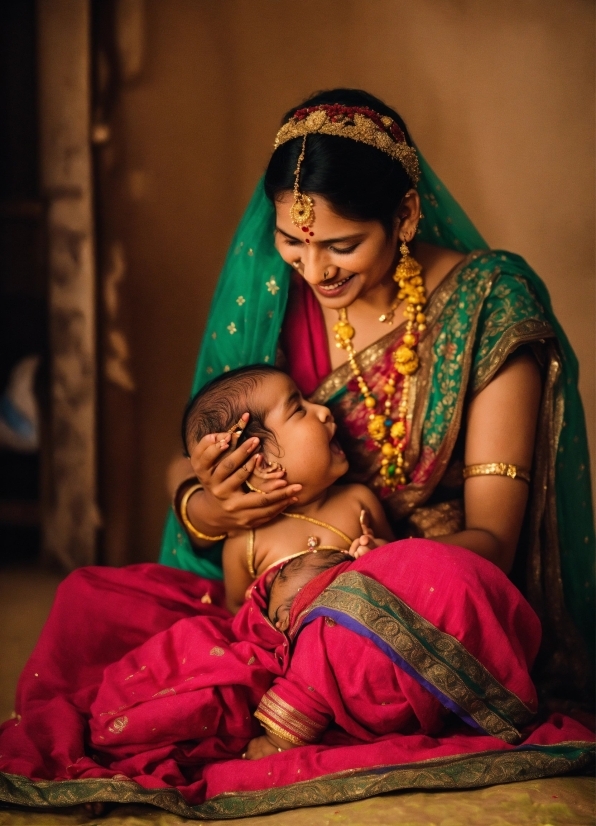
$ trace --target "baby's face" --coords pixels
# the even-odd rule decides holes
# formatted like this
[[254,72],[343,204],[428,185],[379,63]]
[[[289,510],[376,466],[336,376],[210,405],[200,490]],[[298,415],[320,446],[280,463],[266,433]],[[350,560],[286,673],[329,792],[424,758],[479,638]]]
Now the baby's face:
[[336,426],[328,408],[307,401],[302,397],[295,384],[288,376],[280,373],[263,378],[259,392],[260,401],[268,412],[265,420],[266,426],[274,432],[279,448],[279,456],[271,455],[267,457],[280,462],[285,469],[288,482],[324,489],[333,483],[347,471],[348,463],[345,454],[335,439]]

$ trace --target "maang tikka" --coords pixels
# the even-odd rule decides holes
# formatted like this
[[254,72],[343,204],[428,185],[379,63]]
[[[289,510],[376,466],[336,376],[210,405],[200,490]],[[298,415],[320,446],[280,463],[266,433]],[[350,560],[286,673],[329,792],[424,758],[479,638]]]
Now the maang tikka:
[[302,231],[310,236],[314,235],[310,228],[314,222],[315,217],[313,201],[311,197],[305,194],[300,191],[300,175],[302,163],[305,157],[306,143],[307,136],[304,134],[301,150],[296,167],[293,191],[293,203],[290,209],[290,216],[294,225],[302,229]]

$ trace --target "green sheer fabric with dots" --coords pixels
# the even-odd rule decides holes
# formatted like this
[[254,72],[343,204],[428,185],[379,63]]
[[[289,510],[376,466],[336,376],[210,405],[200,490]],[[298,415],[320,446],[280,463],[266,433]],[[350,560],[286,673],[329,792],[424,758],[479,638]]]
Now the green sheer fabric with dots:
[[[232,241],[214,296],[196,367],[192,389],[193,394],[212,378],[230,369],[253,363],[274,363],[289,291],[290,267],[284,263],[274,248],[275,213],[260,180]],[[567,338],[553,312],[548,292],[543,282],[522,259],[514,257],[516,270],[531,286],[557,336],[563,368],[559,395],[563,418],[555,467],[556,504],[562,573],[566,602],[577,624],[587,638],[592,639],[594,620],[594,530],[587,441],[583,409],[578,390],[578,362]],[[451,194],[418,152],[421,171],[418,187],[424,216],[419,225],[419,240],[467,253],[487,248],[487,244]],[[160,563],[194,572],[204,577],[221,579],[221,543],[208,550],[194,551],[170,508],[163,535]]]

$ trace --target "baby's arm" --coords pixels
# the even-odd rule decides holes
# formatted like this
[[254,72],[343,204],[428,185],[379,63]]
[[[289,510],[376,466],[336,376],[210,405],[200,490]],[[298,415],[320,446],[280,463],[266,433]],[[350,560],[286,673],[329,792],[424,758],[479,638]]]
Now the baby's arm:
[[[249,759],[259,759],[266,756],[300,746],[318,743],[334,716],[325,698],[312,687],[313,670],[319,678],[325,670],[326,657],[317,658],[318,647],[315,642],[315,648],[311,651],[310,645],[297,669],[291,664],[284,677],[279,677],[261,699],[255,715],[264,729],[264,734],[250,741],[244,755]],[[305,666],[310,677],[306,679],[303,673]]]
[[236,614],[245,601],[246,591],[253,581],[247,566],[247,532],[241,532],[227,538],[224,544],[222,557],[226,600],[226,606],[232,613]]

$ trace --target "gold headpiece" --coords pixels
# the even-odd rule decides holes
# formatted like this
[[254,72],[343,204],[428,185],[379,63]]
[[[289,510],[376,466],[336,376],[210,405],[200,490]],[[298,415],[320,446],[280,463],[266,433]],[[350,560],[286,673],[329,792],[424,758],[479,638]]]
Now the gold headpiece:
[[413,183],[417,183],[420,177],[420,170],[416,150],[407,144],[404,133],[397,123],[387,116],[382,116],[367,107],[350,107],[339,104],[325,104],[298,110],[279,130],[274,141],[274,150],[293,138],[314,134],[323,134],[343,137],[367,144],[389,155],[401,163]]
[[299,181],[301,165],[304,159],[306,144],[306,136],[310,134],[322,134],[343,137],[369,145],[387,154],[399,162],[405,170],[414,185],[419,181],[420,171],[416,150],[407,144],[404,133],[397,123],[387,116],[383,116],[366,107],[351,107],[338,104],[324,104],[297,110],[291,119],[280,128],[274,142],[274,150],[293,138],[303,137],[302,149],[295,172],[294,199],[290,212],[293,223],[307,233],[314,220],[314,211],[312,199],[299,191]]

